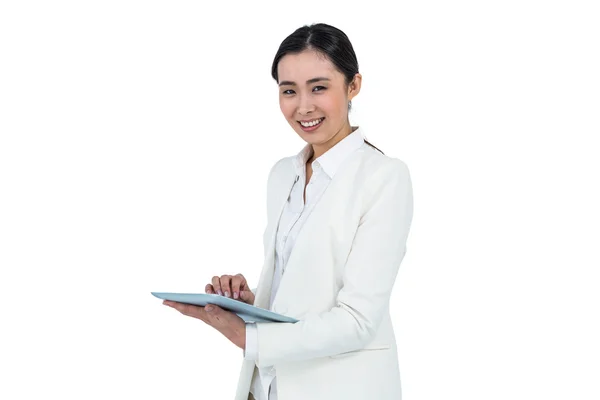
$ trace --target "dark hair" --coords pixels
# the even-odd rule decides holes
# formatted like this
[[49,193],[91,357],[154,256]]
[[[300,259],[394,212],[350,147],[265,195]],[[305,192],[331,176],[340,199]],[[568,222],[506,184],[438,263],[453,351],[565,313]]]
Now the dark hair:
[[[306,50],[314,50],[328,58],[334,65],[345,77],[345,83],[347,87],[354,78],[355,74],[359,72],[357,58],[352,45],[346,34],[338,28],[323,23],[301,26],[282,41],[273,61],[271,75],[275,81],[279,82],[277,70],[279,61],[287,54],[296,54]],[[383,152],[366,140],[367,144],[379,151],[383,154]],[[348,103],[349,112],[351,108],[351,102]]]

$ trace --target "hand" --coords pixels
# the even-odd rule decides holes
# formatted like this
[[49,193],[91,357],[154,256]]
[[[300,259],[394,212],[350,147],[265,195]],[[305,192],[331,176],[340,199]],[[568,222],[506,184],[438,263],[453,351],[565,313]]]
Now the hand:
[[212,279],[212,284],[207,284],[204,291],[209,294],[217,294],[238,300],[250,305],[254,305],[255,296],[252,292],[245,278],[241,273],[234,276],[228,275],[222,275],[221,277],[215,276]]
[[239,317],[234,313],[225,310],[215,305],[208,304],[204,307],[164,300],[163,304],[171,307],[177,310],[181,313],[188,316],[199,319],[216,329],[237,346],[245,350],[246,342],[246,325],[244,320]]

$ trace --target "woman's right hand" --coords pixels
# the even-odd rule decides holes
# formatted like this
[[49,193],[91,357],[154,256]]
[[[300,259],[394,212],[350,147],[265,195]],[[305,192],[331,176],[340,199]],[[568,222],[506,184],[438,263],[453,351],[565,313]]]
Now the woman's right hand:
[[255,297],[250,288],[245,278],[242,274],[232,275],[213,276],[211,284],[207,284],[204,291],[209,294],[216,294],[234,299],[252,305],[254,304]]

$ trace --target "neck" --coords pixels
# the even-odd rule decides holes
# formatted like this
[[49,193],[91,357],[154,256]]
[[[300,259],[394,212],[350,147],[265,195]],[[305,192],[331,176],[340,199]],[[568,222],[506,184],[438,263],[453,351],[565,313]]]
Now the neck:
[[310,164],[315,159],[319,157],[349,135],[355,130],[348,122],[327,142],[320,144],[312,144],[313,154],[308,161]]

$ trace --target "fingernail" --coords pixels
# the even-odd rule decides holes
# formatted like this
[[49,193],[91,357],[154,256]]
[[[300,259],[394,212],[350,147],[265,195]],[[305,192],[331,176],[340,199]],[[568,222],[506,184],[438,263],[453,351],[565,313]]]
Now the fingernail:
[[213,310],[213,306],[209,305],[208,304],[205,308],[206,311],[209,312]]
[[226,297],[230,297],[230,295],[228,291],[226,291],[225,294]]
[[234,292],[234,299],[238,299],[239,295],[238,292]]
[[221,297],[223,294],[221,290],[219,288],[218,293]]

